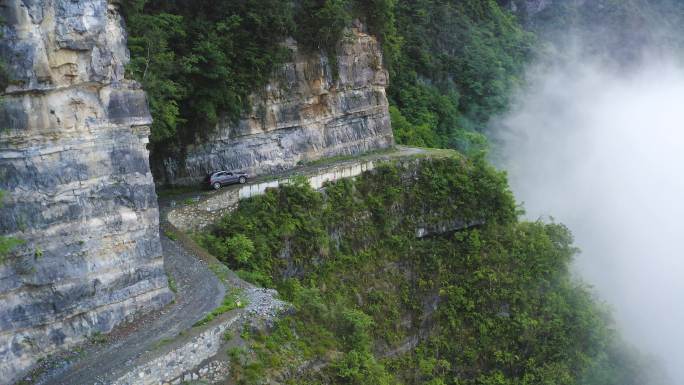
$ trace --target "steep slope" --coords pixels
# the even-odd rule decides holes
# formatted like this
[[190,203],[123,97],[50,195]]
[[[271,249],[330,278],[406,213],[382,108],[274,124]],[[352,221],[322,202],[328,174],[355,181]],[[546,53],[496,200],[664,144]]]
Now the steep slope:
[[4,234],[22,239],[26,243],[0,264],[0,382],[7,383],[42,356],[77,343],[94,332],[106,332],[138,311],[159,308],[172,300],[172,294],[167,287],[158,232],[158,210],[146,146],[151,120],[143,90],[124,78],[124,67],[128,59],[125,34],[116,2],[103,0],[72,1],[68,0],[23,1],[11,0],[3,3],[0,16],[6,21],[0,46],[0,52],[7,63],[10,83],[6,89],[0,116],[0,189],[6,191],[5,207],[0,212],[0,228]]
[[279,322],[270,332],[243,333],[250,346],[229,350],[233,384],[431,384],[435,385],[530,384],[654,384],[637,357],[623,350],[604,309],[594,301],[590,292],[573,278],[568,268],[575,251],[571,235],[563,225],[517,221],[517,210],[504,177],[481,160],[455,158],[413,159],[389,162],[353,179],[345,179],[330,183],[321,191],[312,190],[304,181],[281,186],[241,203],[236,211],[217,222],[214,232],[201,237],[202,243],[242,277],[277,289],[282,298],[293,304],[296,311]]

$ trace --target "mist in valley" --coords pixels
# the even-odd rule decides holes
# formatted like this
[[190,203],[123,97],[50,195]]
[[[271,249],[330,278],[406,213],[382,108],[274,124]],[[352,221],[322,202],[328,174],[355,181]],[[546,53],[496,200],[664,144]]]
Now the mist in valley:
[[684,64],[667,50],[641,51],[640,58],[625,65],[602,56],[588,54],[577,40],[550,55],[529,69],[526,85],[516,97],[510,111],[493,124],[496,163],[508,171],[512,186],[518,200],[523,202],[527,218],[532,219],[552,217],[570,227],[581,250],[575,264],[578,276],[593,287],[600,300],[609,303],[621,334],[627,342],[663,364],[674,385],[684,383],[684,270]]

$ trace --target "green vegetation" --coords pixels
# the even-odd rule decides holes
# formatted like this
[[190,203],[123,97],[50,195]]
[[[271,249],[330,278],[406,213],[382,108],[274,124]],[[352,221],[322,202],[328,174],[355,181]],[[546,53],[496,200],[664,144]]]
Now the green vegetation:
[[165,231],[164,229],[164,235],[168,238],[173,241],[177,241],[178,240],[178,236],[174,231],[166,229]]
[[151,140],[153,144],[176,145],[180,143],[190,143],[206,134],[223,116],[235,120],[249,104],[248,95],[267,80],[274,68],[287,54],[279,44],[292,28],[292,4],[278,0],[218,1],[163,0],[126,0],[123,5],[129,35],[129,46],[132,58],[128,70],[131,75],[142,82],[150,98],[150,105],[154,120]]
[[194,324],[195,327],[206,325],[217,317],[230,311],[236,309],[245,307],[247,305],[246,300],[242,298],[242,294],[241,290],[234,289],[226,293],[221,304],[215,309],[202,319]]
[[333,52],[344,28],[351,22],[352,2],[347,0],[306,0],[297,3],[277,0],[252,0],[235,2],[206,0],[196,1],[127,0],[122,3],[129,34],[131,62],[128,68],[129,75],[141,81],[150,98],[151,111],[154,118],[151,140],[157,151],[169,151],[178,146],[193,142],[205,135],[222,119],[236,120],[249,105],[248,96],[270,78],[276,66],[289,58],[289,51],[281,44],[287,36],[294,36],[308,47]]
[[[276,288],[284,299],[294,305],[296,313],[282,318],[271,332],[251,335],[251,350],[238,351],[232,372],[237,383],[260,384],[267,378],[288,373],[286,384],[586,384],[640,384],[638,359],[621,348],[606,311],[596,303],[587,289],[572,279],[568,270],[575,251],[569,231],[561,225],[518,221],[516,207],[504,177],[481,160],[457,157],[434,160],[410,161],[381,167],[354,180],[342,180],[328,185],[322,194],[301,183],[288,185],[243,202],[237,212],[220,220],[213,234],[201,236],[198,241],[228,265],[257,284]],[[445,223],[455,218],[478,225],[418,240],[415,229],[430,223]],[[226,246],[232,239],[251,240],[250,258],[243,258]]]
[[5,259],[9,256],[10,252],[20,245],[24,243],[22,240],[10,237],[0,236],[0,264],[4,263]]
[[154,344],[154,348],[157,349],[158,349],[169,344],[173,342],[173,339],[171,338],[162,338]]
[[[0,264],[4,263],[5,260],[12,250],[14,250],[18,246],[24,243],[22,240],[10,237],[0,236]],[[0,208],[2,208],[3,197],[5,192],[0,189]],[[39,248],[36,251],[36,257],[38,257]],[[40,254],[42,257],[42,250]]]
[[171,274],[167,272],[167,276],[168,286],[171,291],[175,294],[176,294],[178,290],[176,281],[175,280]]
[[224,283],[224,285],[230,285],[230,279],[231,271],[228,267],[223,264],[219,263],[213,263],[209,265],[209,268],[220,281]]
[[99,345],[103,344],[107,342],[107,336],[104,334],[100,332],[96,332],[89,338],[89,342],[92,344]]
[[387,53],[392,86],[389,91],[391,102],[396,108],[392,112],[392,120],[398,142],[412,145],[459,149],[467,153],[482,150],[486,141],[479,133],[492,115],[500,112],[507,107],[510,93],[521,81],[521,74],[530,56],[535,39],[531,34],[524,32],[513,16],[492,0],[426,1],[406,1],[398,0],[395,8],[396,36],[383,38],[401,43],[388,47],[396,52]]
[[142,82],[149,96],[154,122],[152,129],[153,152],[172,151],[202,138],[222,119],[236,120],[249,105],[249,95],[267,82],[276,67],[289,58],[289,52],[281,43],[289,36],[293,36],[306,48],[329,53],[332,69],[336,74],[335,49],[354,17],[365,21],[370,31],[381,39],[392,81],[389,93],[396,136],[398,143],[429,147],[456,148],[468,153],[486,150],[486,141],[478,132],[492,115],[505,109],[512,88],[519,83],[519,76],[529,55],[534,39],[520,28],[515,18],[492,0],[411,1],[405,0],[304,0],[300,1],[252,0],[235,2],[210,0],[126,0],[123,7],[127,22],[132,61],[128,69],[130,75]]

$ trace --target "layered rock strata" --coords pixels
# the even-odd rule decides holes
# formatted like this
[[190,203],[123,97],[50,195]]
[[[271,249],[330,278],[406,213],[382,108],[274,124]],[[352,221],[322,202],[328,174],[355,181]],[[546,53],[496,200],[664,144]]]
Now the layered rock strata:
[[340,155],[352,155],[392,147],[393,139],[385,89],[388,85],[388,73],[384,70],[381,46],[374,37],[364,32],[360,24],[348,31],[338,47],[334,62],[336,70],[327,56],[302,49],[291,39],[286,42],[292,53],[292,61],[283,65],[267,86],[251,95],[252,111],[236,125],[227,120],[221,122],[209,139],[186,148],[182,157],[169,157],[155,162],[154,169],[158,182],[171,185],[184,185],[198,183],[212,170],[226,169],[246,171],[254,175],[269,174],[289,169],[302,162]]
[[0,44],[0,53],[8,68],[10,82],[4,91],[0,115],[0,187],[5,192],[4,206],[0,212],[0,233],[21,239],[25,242],[0,263],[0,383],[10,383],[42,356],[72,345],[97,332],[107,332],[139,311],[157,309],[172,300],[164,270],[158,230],[158,212],[155,190],[146,148],[151,120],[144,92],[135,83],[124,80],[124,67],[128,60],[124,28],[116,2],[103,0],[6,0],[0,3],[0,15],[5,23]]

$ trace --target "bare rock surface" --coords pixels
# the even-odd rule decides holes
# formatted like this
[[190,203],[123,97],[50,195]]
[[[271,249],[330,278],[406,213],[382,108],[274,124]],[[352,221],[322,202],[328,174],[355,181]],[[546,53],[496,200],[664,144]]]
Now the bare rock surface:
[[[225,294],[225,286],[208,267],[207,263],[183,248],[178,242],[162,237],[162,242],[166,266],[177,287],[176,302],[159,312],[155,313],[115,330],[106,340],[98,344],[90,344],[80,351],[77,358],[70,358],[48,362],[47,369],[30,381],[38,385],[76,385],[109,384],[118,383],[119,378],[132,370],[136,366],[149,361],[148,353],[176,338],[220,304]],[[139,383],[135,372],[134,379],[131,383]]]
[[129,59],[123,25],[115,0],[5,0],[0,5],[0,17],[5,21],[0,42],[0,54],[7,64],[10,82],[4,92],[0,113],[0,189],[6,192],[4,206],[0,212],[0,233],[22,239],[26,243],[0,264],[0,384],[10,383],[42,357],[80,343],[95,333],[106,333],[135,314],[161,308],[173,299],[165,277],[158,225],[158,207],[146,146],[151,120],[144,93],[137,84],[124,79],[124,67]]

